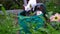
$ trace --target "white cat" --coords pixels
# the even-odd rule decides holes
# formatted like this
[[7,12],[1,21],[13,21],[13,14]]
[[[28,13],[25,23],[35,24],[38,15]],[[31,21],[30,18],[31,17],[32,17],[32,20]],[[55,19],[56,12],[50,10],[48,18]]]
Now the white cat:
[[28,4],[27,5],[26,7],[25,5],[25,10],[27,11],[31,10],[32,7],[34,11],[34,7],[35,7],[37,3],[36,4],[36,0],[29,0]]

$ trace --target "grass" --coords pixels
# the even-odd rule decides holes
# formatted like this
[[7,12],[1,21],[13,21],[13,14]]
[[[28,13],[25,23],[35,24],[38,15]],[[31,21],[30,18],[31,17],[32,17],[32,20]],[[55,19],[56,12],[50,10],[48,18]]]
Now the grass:
[[1,9],[3,13],[3,15],[0,15],[0,34],[16,34],[19,29],[19,25],[16,25],[16,23],[14,19],[12,14],[8,15],[7,14],[4,7],[2,5]]

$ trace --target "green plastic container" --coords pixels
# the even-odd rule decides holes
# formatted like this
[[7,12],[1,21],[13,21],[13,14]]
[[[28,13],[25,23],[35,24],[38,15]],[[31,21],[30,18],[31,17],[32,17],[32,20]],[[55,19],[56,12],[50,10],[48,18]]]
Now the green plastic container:
[[[22,16],[19,12],[18,16],[18,20],[19,24],[22,29],[20,30],[20,34],[22,34],[22,30],[23,32],[24,30],[25,34],[29,33],[31,34],[31,31],[30,33],[29,29],[28,25],[31,24],[29,25],[34,24],[36,24],[35,30],[37,30],[39,28],[43,27],[44,25],[45,20],[43,18],[43,14],[36,16],[38,15],[34,16]],[[30,24],[27,24],[28,23]]]

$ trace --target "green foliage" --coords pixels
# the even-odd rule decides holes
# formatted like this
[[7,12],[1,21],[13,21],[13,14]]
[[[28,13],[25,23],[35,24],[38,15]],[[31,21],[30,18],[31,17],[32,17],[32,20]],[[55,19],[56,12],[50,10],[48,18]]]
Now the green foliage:
[[18,9],[20,7],[16,4],[14,4],[9,8],[12,9]]
[[19,29],[19,25],[16,25],[16,21],[15,23],[14,18],[12,18],[13,16],[11,13],[9,17],[6,12],[4,7],[2,5],[1,9],[2,8],[3,15],[0,15],[0,34],[16,34]]
[[[32,24],[30,25],[30,29],[29,29],[31,31],[32,34],[60,34],[60,29],[59,30],[57,30],[51,26],[50,24],[47,23],[46,25],[47,25],[46,28],[43,27],[38,29],[38,30],[34,30],[34,28],[35,28],[36,24],[33,25]],[[58,26],[56,26],[57,28]],[[58,24],[57,25],[58,25]],[[60,27],[60,26],[59,26]]]
[[52,0],[51,1],[46,3],[46,8],[49,13],[51,11],[55,13],[57,12],[60,12],[60,6],[55,3],[55,2],[59,0],[54,1]]

